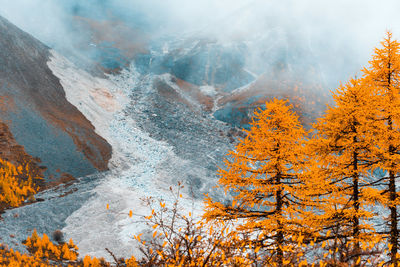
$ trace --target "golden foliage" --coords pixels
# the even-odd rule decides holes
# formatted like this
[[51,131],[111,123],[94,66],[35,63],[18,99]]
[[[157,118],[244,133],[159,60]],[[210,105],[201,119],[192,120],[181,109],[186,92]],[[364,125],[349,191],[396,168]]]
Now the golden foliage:
[[388,174],[375,180],[385,186],[386,190],[382,191],[384,198],[381,203],[390,211],[390,217],[388,223],[390,230],[387,236],[389,244],[390,263],[397,265],[399,264],[398,253],[399,248],[398,209],[399,200],[398,193],[398,178],[400,171],[400,72],[400,43],[392,38],[392,32],[387,32],[386,37],[381,43],[381,48],[376,48],[368,67],[363,69],[365,79],[372,89],[375,94],[379,96],[377,104],[375,108],[377,124],[376,132],[375,149],[374,153],[378,160],[378,166]]
[[227,233],[230,232],[230,224],[225,222],[208,224],[203,221],[196,221],[192,211],[185,215],[180,204],[184,201],[180,192],[184,187],[179,183],[177,192],[170,188],[172,197],[176,200],[170,206],[162,200],[157,200],[150,198],[144,199],[145,203],[151,212],[150,216],[143,216],[147,221],[149,228],[153,229],[151,240],[143,240],[142,235],[134,236],[140,245],[140,250],[144,256],[138,263],[142,266],[249,266],[252,262],[251,257],[243,256],[242,247],[236,246],[227,239]]
[[[31,266],[35,267],[60,266],[71,266],[94,267],[108,267],[112,265],[102,258],[100,259],[86,255],[82,260],[78,259],[78,248],[71,239],[68,243],[55,244],[49,240],[49,237],[44,233],[41,238],[34,229],[32,235],[23,243],[27,247],[28,253],[26,254],[21,254],[20,252],[9,249],[5,246],[0,244],[0,266]],[[136,265],[133,264],[134,257],[126,261],[126,266],[132,267]]]
[[[308,194],[302,174],[304,155],[304,148],[305,132],[291,106],[285,101],[275,99],[266,103],[265,110],[260,109],[256,111],[246,138],[240,140],[234,151],[230,152],[225,162],[225,168],[218,171],[220,178],[219,182],[224,189],[232,194],[232,202],[228,205],[212,201],[209,197],[206,201],[206,209],[205,218],[209,220],[235,220],[236,229],[230,233],[230,239],[236,242],[241,242],[241,246],[249,249],[258,248],[267,257],[275,259],[281,266],[284,260],[290,260],[294,254],[301,254],[301,243],[291,239],[305,234],[309,235],[312,226],[308,224],[311,213],[305,209],[308,200],[304,197]],[[238,233],[245,235],[246,239],[240,238]]]
[[34,256],[25,254],[21,254],[21,253],[12,249],[8,249],[5,245],[0,245],[0,266],[17,266],[15,267],[24,266],[40,267],[43,266],[51,266],[51,265],[44,261]]
[[25,244],[28,250],[33,256],[37,258],[55,261],[60,261],[73,262],[77,260],[78,254],[78,248],[74,245],[72,239],[68,243],[64,243],[56,245],[50,241],[48,236],[45,233],[41,238],[37,233],[35,229],[32,236],[27,238]]
[[339,87],[333,94],[335,105],[328,107],[326,113],[314,126],[316,131],[308,146],[311,157],[310,166],[307,173],[313,182],[313,188],[314,194],[319,195],[320,209],[320,215],[315,218],[321,228],[319,240],[325,239],[328,244],[325,249],[334,263],[336,258],[341,262],[352,262],[358,266],[361,259],[360,255],[369,255],[374,254],[369,249],[364,251],[359,242],[368,242],[376,244],[380,241],[370,221],[373,217],[372,207],[380,195],[380,191],[372,187],[370,174],[377,165],[374,153],[376,144],[375,140],[376,130],[379,123],[376,119],[375,107],[378,101],[377,96],[364,79],[351,79],[348,83]]
[[[41,179],[38,177],[34,177],[30,174],[29,165],[21,166],[17,167],[11,163],[7,161],[0,159],[0,202],[2,202],[13,207],[16,207],[20,205],[29,197],[34,195],[37,191],[33,182],[36,179]],[[25,176],[23,180],[21,177]]]

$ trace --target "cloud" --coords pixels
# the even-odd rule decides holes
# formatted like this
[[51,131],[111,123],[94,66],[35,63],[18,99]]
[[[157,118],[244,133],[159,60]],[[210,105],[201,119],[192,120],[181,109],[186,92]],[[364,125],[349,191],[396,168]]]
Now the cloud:
[[154,36],[165,34],[178,37],[189,33],[221,39],[238,39],[255,38],[274,28],[280,28],[287,32],[295,32],[298,39],[293,41],[307,42],[309,47],[318,59],[320,67],[324,72],[329,84],[335,85],[340,80],[346,80],[367,64],[374,47],[378,45],[386,29],[393,30],[395,37],[400,37],[400,17],[398,13],[400,2],[392,0],[380,1],[362,0],[331,0],[327,1],[313,0],[200,0],[89,0],[0,0],[0,14],[48,45],[54,47],[73,47],[77,40],[87,37],[85,32],[78,32],[73,28],[74,21],[70,18],[76,14],[92,17],[99,20],[112,17],[142,29]]

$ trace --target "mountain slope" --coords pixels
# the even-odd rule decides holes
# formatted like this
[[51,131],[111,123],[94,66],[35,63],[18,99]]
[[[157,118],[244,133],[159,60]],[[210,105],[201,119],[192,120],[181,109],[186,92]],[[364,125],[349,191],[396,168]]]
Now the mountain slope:
[[46,176],[58,176],[58,172],[66,172],[76,176],[83,176],[99,170],[106,170],[108,161],[111,157],[111,146],[101,137],[95,133],[93,125],[86,119],[78,109],[66,100],[65,93],[58,79],[46,65],[49,58],[49,51],[47,47],[31,36],[17,28],[5,19],[0,16],[0,99],[4,100],[0,112],[2,121],[8,125],[17,142],[24,147],[27,153],[41,159],[43,165],[47,167]]

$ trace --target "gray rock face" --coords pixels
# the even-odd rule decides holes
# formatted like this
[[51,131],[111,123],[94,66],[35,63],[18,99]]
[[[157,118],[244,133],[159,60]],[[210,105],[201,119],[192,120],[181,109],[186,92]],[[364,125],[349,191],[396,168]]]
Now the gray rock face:
[[273,98],[288,99],[306,126],[320,115],[325,108],[325,103],[329,102],[329,94],[326,89],[327,85],[317,59],[306,38],[299,32],[293,29],[277,28],[271,30],[258,38],[251,39],[246,43],[247,47],[247,68],[257,76],[251,83],[235,90],[231,94],[227,94],[218,100],[218,108],[214,114],[215,118],[228,123],[234,126],[249,128],[249,123],[254,113],[254,109],[265,107],[265,102]]
[[176,43],[168,43],[168,51],[160,51],[160,53],[146,54],[141,54],[136,57],[136,63],[142,73],[151,72],[156,74],[169,73],[182,80],[198,86],[207,85],[212,85],[218,88],[222,91],[229,92],[236,88],[243,86],[254,80],[253,76],[245,70],[245,60],[246,48],[243,44],[239,43],[229,46],[224,46],[214,41],[205,39],[203,40],[193,40],[189,39]]
[[265,102],[274,97],[288,99],[296,107],[296,111],[304,118],[304,125],[314,120],[324,108],[324,104],[329,100],[325,90],[326,86],[322,72],[308,39],[295,30],[282,27],[269,28],[255,36],[249,34],[248,39],[230,40],[216,40],[192,36],[181,36],[177,39],[169,38],[153,40],[150,53],[137,55],[134,63],[141,74],[170,74],[177,78],[197,87],[210,86],[215,89],[214,100],[214,117],[235,127],[243,127],[247,128],[254,109],[264,106]]
[[1,103],[1,120],[6,122],[18,143],[24,146],[28,154],[41,159],[43,165],[47,166],[46,177],[55,176],[59,173],[67,172],[75,176],[83,176],[93,173],[97,170],[106,170],[108,161],[111,156],[111,147],[104,139],[96,134],[92,125],[75,107],[66,100],[64,91],[57,77],[53,75],[47,64],[49,57],[48,48],[33,37],[17,28],[5,19],[0,16],[0,98],[5,100]]

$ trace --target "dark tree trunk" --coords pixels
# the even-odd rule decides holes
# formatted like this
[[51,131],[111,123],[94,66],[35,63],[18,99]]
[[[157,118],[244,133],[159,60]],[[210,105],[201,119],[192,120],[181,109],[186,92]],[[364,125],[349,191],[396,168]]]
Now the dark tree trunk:
[[[353,236],[356,240],[355,244],[354,245],[354,253],[356,263],[358,261],[357,260],[360,256],[360,248],[359,235],[360,231],[359,226],[359,213],[358,215],[360,203],[359,202],[359,184],[358,163],[358,155],[356,151],[354,151],[353,154],[353,200],[354,200],[353,204],[355,215],[354,213],[353,220]],[[360,265],[361,264],[356,264],[353,266],[359,267]],[[353,138],[356,139],[356,137]]]
[[397,260],[396,255],[397,257],[398,247],[398,232],[397,211],[397,206],[394,204],[396,200],[396,194],[395,175],[392,169],[389,173],[389,188],[390,210],[390,243],[392,246],[390,252],[391,262],[395,264],[395,266],[398,266]]
[[[278,227],[276,239],[277,245],[277,262],[279,267],[283,267],[283,252],[282,248],[284,240],[282,225],[282,224],[279,218],[278,221]],[[277,215],[280,216],[282,215],[283,200],[281,187],[276,191],[276,199],[277,203],[276,205]],[[281,185],[281,175],[278,171],[278,173],[276,177],[276,183],[279,187]]]
[[[389,205],[390,213],[390,243],[392,246],[390,250],[391,263],[395,265],[393,266],[398,266],[397,254],[398,248],[398,232],[397,211],[397,207],[395,203],[397,194],[396,189],[396,184],[395,177],[396,173],[394,171],[394,164],[392,163],[390,167],[389,174],[389,195],[390,207]],[[391,98],[391,102],[393,103],[393,92],[391,88],[392,84],[391,83],[392,67],[391,56],[390,58],[391,52],[390,44],[388,48],[389,59],[388,66],[389,73],[388,71],[388,86],[387,88]],[[395,154],[395,148],[392,143],[392,139],[389,134],[389,155],[392,156]],[[393,130],[393,120],[392,115],[389,115],[388,120],[388,129],[390,135]]]
[[[390,207],[389,205],[390,211],[390,243],[392,246],[390,252],[391,262],[396,266],[398,266],[397,254],[398,250],[398,231],[397,210],[397,206],[395,203],[397,194],[396,189],[396,185],[394,168],[394,164],[390,165],[389,176],[389,195]],[[392,140],[390,138],[389,143],[389,156],[393,156],[395,152],[395,147],[391,144]],[[388,121],[388,127],[390,132],[394,131],[393,130],[393,125],[392,118],[393,117],[389,116]]]

